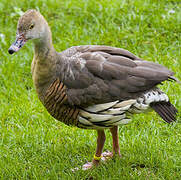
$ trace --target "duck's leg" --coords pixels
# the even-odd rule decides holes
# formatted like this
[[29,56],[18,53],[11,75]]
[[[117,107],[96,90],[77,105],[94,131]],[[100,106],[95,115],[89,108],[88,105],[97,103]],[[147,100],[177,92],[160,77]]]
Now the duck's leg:
[[98,135],[97,140],[97,145],[96,152],[92,161],[93,162],[89,162],[84,165],[83,166],[83,170],[86,170],[92,168],[93,166],[97,166],[98,165],[100,161],[102,156],[102,152],[104,145],[106,137],[104,131],[105,130],[99,130],[97,131]]
[[102,161],[106,161],[110,159],[115,155],[117,155],[121,157],[119,144],[118,131],[118,126],[113,126],[115,127],[111,128],[110,129],[112,136],[113,144],[113,148],[112,152],[108,151],[102,153],[102,157],[101,159]]
[[118,126],[114,126],[114,127],[110,129],[112,135],[113,145],[113,154],[116,154],[120,156],[121,157],[119,144],[118,131]]
[[102,154],[103,157],[102,158],[103,161],[106,161],[110,159],[115,155],[117,155],[121,157],[119,145],[118,130],[118,126],[113,126],[115,127],[111,128],[110,129],[112,136],[113,144],[113,148],[112,152],[108,151],[107,151],[103,153]]

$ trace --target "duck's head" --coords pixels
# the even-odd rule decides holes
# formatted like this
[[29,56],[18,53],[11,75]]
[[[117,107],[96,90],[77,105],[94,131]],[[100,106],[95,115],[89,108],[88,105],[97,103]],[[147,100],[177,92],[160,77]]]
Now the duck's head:
[[16,41],[12,44],[8,50],[9,53],[12,54],[15,52],[16,52],[25,44],[27,40],[34,39],[42,39],[46,34],[46,28],[48,25],[46,21],[43,17],[38,11],[34,10],[28,10],[21,16],[18,22],[17,28]]

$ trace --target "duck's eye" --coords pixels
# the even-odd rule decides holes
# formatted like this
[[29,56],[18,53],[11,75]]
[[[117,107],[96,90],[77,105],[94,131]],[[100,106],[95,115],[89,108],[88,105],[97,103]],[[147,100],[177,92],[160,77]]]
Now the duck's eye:
[[34,25],[35,24],[31,24],[29,28],[29,29],[33,29]]

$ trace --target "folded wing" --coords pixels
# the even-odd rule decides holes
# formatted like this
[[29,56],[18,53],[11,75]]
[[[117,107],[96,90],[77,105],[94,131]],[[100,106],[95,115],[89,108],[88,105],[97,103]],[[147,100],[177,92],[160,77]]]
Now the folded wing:
[[[73,80],[65,82],[68,88],[70,87],[68,92],[70,101],[73,104],[87,104],[88,101],[93,104],[104,103],[110,102],[114,100],[124,100],[133,98],[138,97],[142,93],[153,88],[164,81],[174,79],[173,76],[174,73],[169,70],[161,65],[151,62],[142,60],[133,54],[128,51],[123,49],[105,46],[79,46],[75,47],[79,55],[76,59],[81,63],[79,64],[84,64],[84,68],[76,69],[75,74],[77,74]],[[77,100],[71,100],[72,95],[77,97]],[[71,87],[72,83],[75,86]],[[83,81],[84,83],[78,84]],[[84,63],[80,62],[83,61]]]

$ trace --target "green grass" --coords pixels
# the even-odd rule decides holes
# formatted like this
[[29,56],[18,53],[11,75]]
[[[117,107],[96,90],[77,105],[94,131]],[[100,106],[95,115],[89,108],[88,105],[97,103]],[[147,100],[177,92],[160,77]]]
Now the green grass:
[[[33,55],[33,50],[32,43],[28,43],[17,54],[10,56],[7,51],[11,43],[15,40],[16,26],[19,16],[19,12],[32,8],[39,9],[47,20],[52,30],[54,45],[58,52],[74,45],[89,44],[102,44],[120,47],[127,49],[143,59],[156,62],[166,66],[175,72],[177,78],[181,79],[181,5],[180,1],[168,0],[139,0],[135,1],[131,0],[61,0],[37,1],[33,0],[23,1],[15,1],[11,0],[7,1],[0,0],[0,32],[1,36],[0,41],[0,154],[0,175],[1,179],[126,179],[180,179],[181,169],[181,114],[178,115],[178,121],[172,125],[165,124],[154,112],[134,116],[131,124],[120,127],[119,131],[120,137],[120,146],[123,157],[122,159],[117,158],[91,171],[77,171],[73,173],[70,169],[84,164],[87,160],[91,160],[95,151],[96,143],[96,131],[84,130],[73,127],[69,127],[57,121],[50,116],[40,102],[36,94],[31,77],[30,68]],[[180,110],[181,104],[181,87],[179,84],[166,82],[161,88],[168,94],[173,104]],[[112,146],[110,133],[106,130],[107,140],[104,148],[111,150]],[[5,36],[3,41],[2,33]]]

